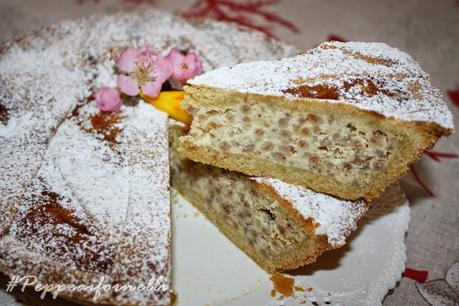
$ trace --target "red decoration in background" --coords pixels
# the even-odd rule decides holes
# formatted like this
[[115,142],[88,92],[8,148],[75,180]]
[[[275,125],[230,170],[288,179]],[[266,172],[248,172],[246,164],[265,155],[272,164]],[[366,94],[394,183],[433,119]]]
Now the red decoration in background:
[[433,197],[434,195],[433,193],[427,186],[420,178],[414,167],[415,166],[410,166],[412,172],[415,179],[420,186],[429,196]]
[[459,85],[457,85],[455,89],[449,90],[447,90],[447,94],[453,103],[458,107],[459,107]]
[[332,41],[347,42],[348,40],[341,37],[337,35],[331,34],[330,34],[327,39],[327,41]]
[[[452,159],[453,158],[458,158],[459,156],[458,154],[454,153],[441,152],[437,151],[427,150],[424,153],[429,157],[436,161],[436,162],[440,162],[442,158]],[[430,196],[434,196],[433,192],[429,189],[427,185],[423,182],[413,166],[410,166],[411,170],[416,181],[423,190]]]
[[427,279],[428,275],[428,271],[416,270],[410,268],[406,268],[406,269],[402,274],[403,278],[404,277],[410,278],[420,283],[424,283]]
[[[301,31],[291,22],[278,16],[277,14],[264,10],[264,7],[278,3],[281,0],[268,0],[246,1],[222,0],[197,0],[191,7],[189,11],[181,14],[186,18],[211,18],[221,21],[234,22],[252,29],[260,31],[271,37],[276,38],[270,25],[275,24],[285,27],[295,34]],[[254,20],[257,16],[269,23],[265,25],[257,24],[255,20]]]
[[450,159],[454,158],[458,158],[459,156],[458,154],[454,153],[441,152],[437,151],[428,150],[424,152],[424,153],[431,158],[436,161],[439,162],[441,161],[441,158],[446,158]]

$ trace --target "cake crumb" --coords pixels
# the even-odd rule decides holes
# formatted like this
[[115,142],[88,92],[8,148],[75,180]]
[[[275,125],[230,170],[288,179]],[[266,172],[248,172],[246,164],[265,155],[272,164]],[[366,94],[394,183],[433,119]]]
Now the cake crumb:
[[295,286],[294,289],[295,287],[295,291],[297,291],[304,292],[305,290],[305,289],[301,287]]
[[172,306],[176,306],[178,301],[178,294],[172,290],[170,290],[171,301],[170,305]]
[[293,290],[294,286],[294,278],[284,276],[284,275],[280,274],[276,273],[278,274],[272,274],[270,278],[273,283],[274,289],[278,292],[286,296],[292,296],[294,292]]

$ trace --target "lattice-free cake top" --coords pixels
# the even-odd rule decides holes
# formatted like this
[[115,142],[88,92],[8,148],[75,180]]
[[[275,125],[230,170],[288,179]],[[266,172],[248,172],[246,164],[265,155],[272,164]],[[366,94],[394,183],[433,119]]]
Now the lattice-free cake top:
[[192,85],[212,87],[234,90],[247,93],[287,97],[293,99],[299,98],[316,99],[324,102],[349,104],[359,108],[379,113],[385,116],[410,121],[433,122],[446,129],[454,129],[452,114],[443,100],[440,91],[431,85],[429,77],[409,55],[384,43],[344,42],[327,42],[298,56],[272,61],[260,61],[221,68],[196,77],[188,82]]
[[[174,46],[195,51],[203,61],[205,70],[260,58],[267,59],[279,58],[291,55],[294,49],[269,39],[261,34],[246,31],[237,26],[208,21],[194,24],[160,11],[147,11],[140,14],[122,14],[106,17],[95,17],[48,27],[12,41],[0,51],[0,270],[10,275],[36,274],[42,282],[55,283],[88,284],[99,281],[102,275],[108,283],[128,283],[134,285],[148,281],[153,277],[170,277],[170,234],[167,120],[166,115],[143,103],[133,106],[124,106],[117,114],[103,114],[98,111],[92,97],[94,90],[103,86],[114,86],[116,82],[114,70],[115,63],[112,54],[126,47],[149,44],[162,55]],[[112,304],[169,305],[169,293],[158,294],[144,291],[102,295],[98,301]],[[87,299],[92,297],[81,292],[78,299]]]
[[259,183],[270,186],[280,197],[289,202],[292,206],[304,219],[312,221],[316,225],[315,232],[316,235],[326,235],[329,245],[333,248],[344,246],[348,237],[357,227],[357,222],[367,214],[371,216],[380,214],[385,211],[389,210],[406,203],[406,199],[405,194],[398,183],[394,184],[384,192],[373,202],[369,206],[364,200],[356,201],[350,201],[344,200],[325,194],[316,192],[306,188],[286,183],[276,179],[261,177],[251,178]]
[[316,235],[326,235],[330,246],[335,247],[343,246],[348,236],[357,226],[357,222],[366,212],[369,206],[363,201],[347,201],[336,198],[332,196],[316,192],[306,188],[286,183],[276,179],[259,177],[253,179],[259,183],[265,184],[272,187],[277,194],[289,202],[292,206],[304,219],[313,221],[316,226]]

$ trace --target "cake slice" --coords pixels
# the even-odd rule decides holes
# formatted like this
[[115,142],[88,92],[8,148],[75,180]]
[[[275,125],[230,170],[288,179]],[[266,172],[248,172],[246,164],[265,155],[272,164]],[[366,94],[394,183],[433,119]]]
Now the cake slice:
[[181,138],[180,150],[192,160],[252,175],[270,177],[350,200],[362,199],[372,200],[409,169],[409,165],[417,161],[425,150],[433,146],[440,136],[449,135],[454,129],[452,116],[438,89],[431,85],[429,77],[409,55],[382,43],[352,43],[327,42],[301,55],[276,61],[259,61],[214,70],[192,79],[185,88],[186,96],[182,105],[194,116],[189,134]]
[[178,136],[185,134],[185,129],[174,123],[169,131],[170,143],[171,185],[197,208],[212,222],[236,245],[257,263],[263,269],[270,273],[294,268],[313,262],[325,251],[343,246],[348,236],[356,227],[356,222],[367,212],[367,204],[363,201],[345,201],[301,187],[292,185],[270,178],[257,178],[192,161],[177,152]]

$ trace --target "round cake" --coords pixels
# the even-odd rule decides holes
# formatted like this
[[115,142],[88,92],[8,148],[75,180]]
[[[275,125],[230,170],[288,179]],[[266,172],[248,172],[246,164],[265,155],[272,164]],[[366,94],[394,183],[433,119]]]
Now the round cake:
[[77,301],[124,305],[169,305],[171,301],[170,284],[171,239],[167,116],[147,104],[124,105],[118,113],[100,113],[93,98],[94,90],[102,86],[112,86],[116,84],[114,54],[126,47],[148,44],[163,55],[173,47],[195,51],[203,61],[204,71],[248,61],[276,59],[292,55],[297,50],[276,41],[238,26],[209,21],[189,22],[161,11],[150,10],[139,14],[122,14],[71,21],[45,28],[18,38],[4,45],[0,52],[0,212],[0,270],[10,277],[35,274],[39,283],[82,284],[92,285],[113,284],[137,286],[155,280],[164,280],[166,290],[152,292],[147,290],[103,292],[94,300],[94,291],[89,288],[63,292],[60,296]]

